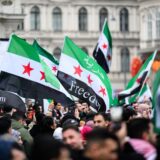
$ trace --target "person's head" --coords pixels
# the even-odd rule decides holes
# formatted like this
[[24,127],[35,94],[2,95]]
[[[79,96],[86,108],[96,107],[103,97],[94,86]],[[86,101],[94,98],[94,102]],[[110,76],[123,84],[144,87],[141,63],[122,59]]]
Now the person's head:
[[86,157],[93,160],[117,160],[118,158],[119,149],[119,145],[118,138],[114,135],[110,133],[104,128],[97,128],[95,129],[86,135],[87,142],[85,154]]
[[13,110],[12,107],[8,106],[4,106],[3,109],[3,113],[12,115],[13,111],[12,113]]
[[41,124],[43,119],[45,116],[43,113],[37,113],[35,116],[36,118],[36,122],[39,126]]
[[81,103],[78,102],[75,104],[77,109],[78,109],[79,112],[82,112],[83,111],[83,107],[82,107]]
[[12,120],[13,119],[21,123],[22,124],[26,123],[23,121],[25,121],[24,116],[22,113],[18,112],[14,112],[12,116]]
[[125,142],[127,135],[127,127],[125,122],[112,122],[108,129],[109,129],[109,131],[117,136],[122,147],[125,143]]
[[3,160],[25,160],[26,158],[26,156],[24,152],[23,151],[23,150],[19,144],[13,141],[8,140],[4,139],[2,138],[4,137],[1,137],[0,142],[0,156],[1,154],[0,159]]
[[128,131],[128,136],[131,138],[141,139],[152,143],[154,144],[156,141],[156,135],[153,130],[153,125],[149,119],[143,118],[138,118],[130,120],[127,127]]
[[131,119],[135,116],[137,115],[136,111],[130,107],[131,108],[127,108],[123,109],[122,120],[126,122]]
[[83,102],[81,103],[83,110],[83,112],[88,113],[89,111],[89,106],[87,102]]
[[35,138],[32,151],[32,157],[31,155],[32,160],[50,160],[54,159],[59,160],[68,160],[70,159],[70,155],[69,151],[65,145],[61,142],[53,139],[53,138],[46,135],[44,136],[40,136],[36,138]]
[[109,117],[110,119],[109,115],[108,115],[105,113],[99,113],[95,114],[93,119],[94,123],[94,127],[107,127],[109,124]]
[[49,117],[51,116],[47,116],[43,118],[42,123],[42,131],[45,133],[47,133],[56,128],[56,123],[54,119],[55,118]]
[[83,142],[81,134],[78,127],[76,126],[68,126],[64,128],[63,127],[62,134],[64,143],[68,145],[73,149],[79,150],[83,148]]
[[11,129],[12,131],[11,126],[11,119],[9,117],[5,116],[3,117],[1,117],[0,120],[0,135],[7,134],[7,133],[11,134]]

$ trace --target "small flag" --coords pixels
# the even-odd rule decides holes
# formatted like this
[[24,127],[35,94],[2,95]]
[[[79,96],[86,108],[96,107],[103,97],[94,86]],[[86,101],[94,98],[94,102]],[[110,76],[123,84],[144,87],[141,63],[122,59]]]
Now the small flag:
[[123,91],[118,94],[119,101],[120,100],[121,100],[125,98],[135,94],[141,91],[141,90],[143,86],[146,82],[146,81],[149,76],[151,68],[152,65],[154,60],[157,53],[157,49],[152,55],[148,57],[148,58],[142,66],[140,70],[129,82],[126,88],[127,89]]
[[93,56],[97,62],[106,72],[107,73],[111,72],[110,71],[111,62],[112,58],[112,39],[110,31],[107,23],[107,19],[105,19],[103,27],[102,32],[99,38],[98,43],[93,53]]

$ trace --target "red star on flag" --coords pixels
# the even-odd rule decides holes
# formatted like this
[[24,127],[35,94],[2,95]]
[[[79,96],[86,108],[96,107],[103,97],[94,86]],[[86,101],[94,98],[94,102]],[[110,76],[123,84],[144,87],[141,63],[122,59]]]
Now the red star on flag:
[[91,79],[91,75],[90,75],[86,78],[88,79],[88,83],[90,84],[94,81]]
[[78,67],[74,67],[75,71],[74,74],[78,74],[81,78],[81,73],[83,72],[81,68],[80,67],[79,65]]
[[45,73],[42,71],[40,71],[41,75],[41,79],[40,80],[46,79],[45,78]]
[[55,66],[53,66],[52,69],[55,73],[57,71],[57,67]]
[[107,55],[108,60],[110,61],[111,60],[111,56],[109,55]]
[[135,81],[140,84],[141,80],[141,78],[139,78]]
[[105,87],[104,89],[101,85],[101,90],[100,88],[99,93],[102,93],[104,97],[106,94]]
[[107,49],[108,45],[107,47],[107,44],[103,43],[105,44],[102,45],[103,49]]
[[28,65],[23,65],[24,70],[23,73],[23,74],[27,73],[30,77],[30,72],[35,69],[31,68],[30,63],[29,61]]

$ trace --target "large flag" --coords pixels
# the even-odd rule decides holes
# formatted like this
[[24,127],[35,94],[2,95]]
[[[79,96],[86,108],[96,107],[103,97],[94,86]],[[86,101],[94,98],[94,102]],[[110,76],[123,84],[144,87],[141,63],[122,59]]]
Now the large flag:
[[136,76],[131,79],[128,84],[126,90],[123,91],[118,94],[119,101],[120,100],[121,100],[125,98],[135,94],[141,91],[141,90],[143,86],[146,82],[146,81],[149,76],[151,68],[152,65],[154,60],[157,53],[157,49],[152,55],[148,57],[148,58],[142,66],[140,70],[136,75]]
[[155,79],[153,85],[153,99],[154,115],[153,120],[154,122],[155,130],[159,135],[160,133],[160,69],[156,74]]
[[112,57],[112,39],[111,35],[107,22],[106,18],[103,26],[102,32],[99,38],[98,43],[93,53],[93,56],[96,60],[99,65],[108,73],[110,72],[110,69]]
[[64,93],[61,92],[61,87],[60,83],[57,78],[53,79],[52,77],[52,84],[46,82],[45,78],[47,77],[44,72],[44,68],[46,68],[44,62],[41,66],[41,61],[35,49],[25,41],[15,35],[12,35],[10,41],[8,49],[3,60],[3,62],[1,66],[1,70],[2,72],[0,78],[0,89],[14,92],[25,98],[35,98],[33,99],[41,98],[39,99],[48,98],[53,98],[58,102],[60,102],[65,105],[69,105],[73,102],[69,99],[71,98],[66,97]]
[[96,111],[107,111],[109,108],[112,102],[112,90],[110,82],[107,76],[105,71],[95,62],[93,58],[90,57],[86,54],[67,37],[66,37],[64,41],[64,44],[60,60],[58,75],[59,80],[61,81],[63,85],[69,93],[80,99],[88,102],[95,110]]
[[152,94],[150,88],[147,83],[145,84],[144,85],[140,91],[141,92],[136,93],[134,96],[129,99],[130,104],[131,103],[135,102],[142,103],[149,100],[150,102],[152,99]]
[[43,48],[38,44],[36,40],[35,40],[33,44],[33,47],[36,49],[40,56],[40,58],[42,58],[44,62],[48,65],[53,72],[54,75],[56,75],[58,70],[58,67],[59,63],[57,59]]

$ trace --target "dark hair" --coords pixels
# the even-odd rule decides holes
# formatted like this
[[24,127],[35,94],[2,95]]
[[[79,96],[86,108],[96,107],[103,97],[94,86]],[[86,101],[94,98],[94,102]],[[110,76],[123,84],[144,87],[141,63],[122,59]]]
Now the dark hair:
[[61,142],[53,139],[53,137],[50,137],[46,135],[45,136],[43,135],[44,136],[39,136],[36,138],[35,138],[32,150],[32,154],[31,159],[34,160],[48,160],[55,159],[59,158],[62,149],[67,149],[65,145]]
[[107,129],[103,128],[97,128],[95,129],[90,132],[86,134],[86,138],[87,142],[86,149],[90,147],[93,143],[99,143],[103,142],[108,139],[111,139],[116,142],[118,146],[118,151],[116,152],[119,152],[120,144],[118,138],[113,134],[107,131]]
[[132,109],[126,108],[124,108],[123,111],[122,117],[123,121],[128,121],[130,118],[131,117],[135,115],[137,115],[136,111]]
[[45,133],[49,133],[47,132],[51,130],[51,126],[54,124],[53,119],[52,117],[48,116],[47,116],[43,118],[42,123],[42,132]]
[[95,117],[96,116],[100,116],[98,115],[102,116],[105,121],[111,121],[111,118],[110,113],[100,112],[98,113],[97,113],[93,116]]
[[71,126],[67,126],[63,128],[62,133],[68,130],[73,130],[77,132],[78,133],[80,133],[80,131],[78,127],[77,126],[69,125]]
[[8,106],[4,106],[3,108],[3,112],[6,113],[8,113],[12,111],[12,107]]
[[12,119],[16,120],[17,121],[24,119],[24,115],[22,113],[18,112],[14,112],[12,115]]
[[88,141],[97,141],[102,140],[102,141],[106,139],[112,139],[118,143],[118,138],[113,134],[107,131],[107,129],[103,128],[97,128],[93,130],[86,135],[87,142]]
[[128,136],[132,138],[142,138],[142,136],[144,132],[148,132],[149,128],[149,124],[152,122],[148,119],[144,118],[135,118],[137,119],[133,119],[128,122],[127,128],[128,132]]
[[43,113],[38,113],[35,115],[37,124],[41,124],[45,116]]
[[0,120],[0,135],[8,133],[9,129],[10,127],[11,129],[11,119],[9,117],[5,116],[3,117],[1,117]]

